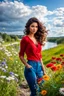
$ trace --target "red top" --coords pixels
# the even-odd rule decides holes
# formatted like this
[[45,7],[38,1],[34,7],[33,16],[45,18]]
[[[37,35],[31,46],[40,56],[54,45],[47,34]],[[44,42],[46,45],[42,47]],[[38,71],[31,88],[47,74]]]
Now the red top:
[[27,56],[27,60],[32,60],[39,61],[40,60],[42,56],[41,53],[42,47],[40,43],[38,41],[38,45],[35,45],[33,41],[27,36],[24,36],[20,42],[20,48],[19,57],[23,56],[24,58],[24,54],[25,52]]

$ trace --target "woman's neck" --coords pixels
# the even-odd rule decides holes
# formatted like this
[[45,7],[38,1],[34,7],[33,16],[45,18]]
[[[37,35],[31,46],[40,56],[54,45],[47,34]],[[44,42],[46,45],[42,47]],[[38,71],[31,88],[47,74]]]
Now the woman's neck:
[[29,34],[28,36],[32,38],[34,37],[34,34]]

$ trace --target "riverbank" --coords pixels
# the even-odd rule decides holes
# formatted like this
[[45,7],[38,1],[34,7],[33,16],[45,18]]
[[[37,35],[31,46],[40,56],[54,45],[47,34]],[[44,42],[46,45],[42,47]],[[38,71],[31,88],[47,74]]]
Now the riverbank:
[[47,50],[45,49],[53,48],[57,46],[57,43],[51,42],[46,42],[45,46],[42,47],[42,50]]

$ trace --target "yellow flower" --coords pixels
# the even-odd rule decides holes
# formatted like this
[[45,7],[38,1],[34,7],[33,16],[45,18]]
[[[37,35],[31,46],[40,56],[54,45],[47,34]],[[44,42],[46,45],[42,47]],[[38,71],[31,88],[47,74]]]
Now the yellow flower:
[[41,93],[41,95],[45,96],[47,93],[47,91],[46,90],[42,90]]
[[47,75],[44,75],[43,78],[45,80],[49,80],[51,78]]
[[13,61],[13,58],[11,57],[8,59]]
[[59,70],[63,67],[61,66],[63,65],[59,64],[56,66],[58,71]]

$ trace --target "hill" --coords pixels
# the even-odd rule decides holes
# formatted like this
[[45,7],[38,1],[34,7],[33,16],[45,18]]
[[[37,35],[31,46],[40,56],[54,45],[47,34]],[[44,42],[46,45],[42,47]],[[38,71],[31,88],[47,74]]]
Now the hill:
[[[24,94],[25,96],[24,92],[23,95],[22,94],[22,91],[20,87],[21,92],[20,90],[21,94],[21,95],[17,95],[20,94],[19,92],[19,88],[20,84],[22,87],[23,82],[25,81],[24,74],[24,66],[20,60],[18,55],[19,49],[19,44],[17,43],[11,45],[5,46],[0,43],[0,80],[1,78],[0,83],[0,96],[23,96]],[[48,92],[46,96],[51,96],[51,92],[52,94],[52,96],[61,96],[59,93],[59,89],[61,86],[62,85],[60,81],[64,80],[64,73],[63,73],[64,71],[60,70],[62,71],[58,71],[54,73],[53,72],[52,70],[46,68],[46,65],[45,67],[46,71],[49,76],[50,76],[50,80],[47,82],[47,81],[43,84],[45,85],[40,88],[42,88],[41,91],[43,88],[47,90]],[[42,52],[42,59],[44,63],[44,65],[45,65],[51,61],[52,56],[59,57],[60,57],[60,54],[64,54],[64,46],[63,44],[59,44],[57,47],[48,49],[43,51]],[[27,92],[26,90],[26,94],[27,94],[28,94],[28,90],[26,88]],[[54,79],[55,81],[55,82],[53,81]],[[26,60],[26,55],[25,58]],[[42,95],[37,95],[40,96]]]

